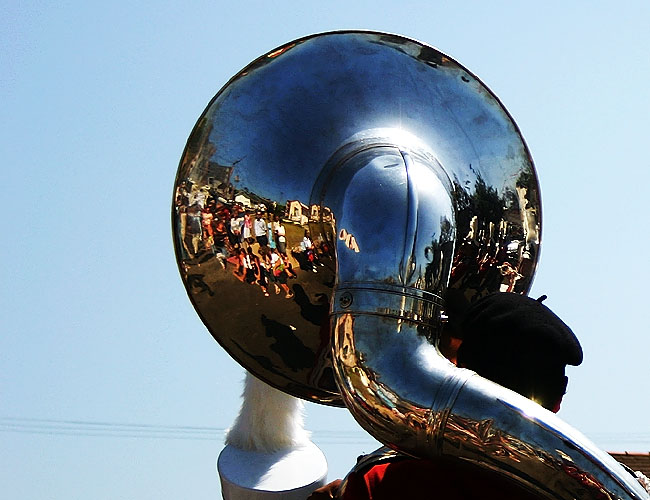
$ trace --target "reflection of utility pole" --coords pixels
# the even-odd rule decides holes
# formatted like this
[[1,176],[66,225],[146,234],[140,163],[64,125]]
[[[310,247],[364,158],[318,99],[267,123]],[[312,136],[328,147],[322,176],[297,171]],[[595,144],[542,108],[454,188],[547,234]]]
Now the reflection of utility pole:
[[230,196],[230,198],[234,201],[236,194],[239,190],[238,184],[240,181],[240,177],[236,174],[233,180],[234,184],[232,186],[232,192]]

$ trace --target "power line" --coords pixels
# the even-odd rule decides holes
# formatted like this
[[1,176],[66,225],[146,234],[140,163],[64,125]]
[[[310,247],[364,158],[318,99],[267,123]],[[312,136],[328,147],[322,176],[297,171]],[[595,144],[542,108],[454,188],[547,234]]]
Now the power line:
[[74,426],[106,427],[125,428],[136,428],[164,430],[199,431],[221,431],[225,430],[224,428],[191,426],[172,426],[145,424],[138,424],[114,422],[102,422],[78,420],[61,420],[49,419],[6,417],[1,417],[0,423],[16,422],[25,425],[43,425],[48,424]]
[[[222,427],[137,424],[132,423],[76,420],[65,420],[30,418],[4,417],[0,419],[0,432],[57,436],[80,436],[122,438],[157,439],[201,440],[222,440],[227,429]],[[311,430],[312,438],[322,444],[365,444],[371,437],[361,431]]]
[[208,440],[215,440],[222,439],[226,429],[214,427],[181,426],[124,423],[116,422],[100,422],[77,420],[63,420],[28,418],[20,418],[6,417],[0,419],[0,432],[10,432],[28,434],[43,434],[57,436],[84,436],[107,437],[136,438],[181,439]]
[[[26,434],[58,436],[148,439],[197,440],[223,441],[227,429],[223,427],[177,425],[162,425],[68,419],[53,419],[2,417],[0,421],[0,432]],[[341,431],[337,430],[311,430],[312,439],[322,445],[364,445],[372,438],[361,430]],[[595,432],[590,434],[590,439],[603,445],[620,445],[650,446],[650,432],[622,432]]]

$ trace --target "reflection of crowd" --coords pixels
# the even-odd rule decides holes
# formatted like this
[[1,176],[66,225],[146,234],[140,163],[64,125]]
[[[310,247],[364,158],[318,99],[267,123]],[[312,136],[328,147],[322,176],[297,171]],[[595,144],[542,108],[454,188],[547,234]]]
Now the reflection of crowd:
[[468,237],[461,242],[453,262],[449,286],[454,287],[478,289],[486,289],[492,291],[519,292],[519,282],[529,271],[525,267],[532,261],[531,252],[520,240],[516,239],[517,235],[499,235],[495,240],[484,235],[479,235],[476,239]]
[[287,229],[279,216],[266,213],[262,210],[248,210],[239,204],[229,204],[208,188],[184,181],[177,186],[175,197],[176,234],[181,261],[187,270],[187,264],[199,264],[215,257],[224,270],[232,266],[232,274],[243,283],[259,286],[265,296],[282,292],[287,299],[295,296],[288,285],[288,280],[297,278],[292,262],[297,262],[301,269],[316,271],[315,266],[321,265],[318,256],[320,248],[312,242],[307,231],[299,246],[291,249],[291,256],[287,254]]
[[323,266],[323,265],[319,256],[322,255],[328,251],[328,246],[324,241],[319,240],[316,245],[311,239],[308,231],[305,230],[303,238],[298,246],[292,250],[292,253],[299,263],[301,269],[314,272],[317,272],[317,266]]
[[285,293],[285,298],[292,298],[294,295],[287,285],[287,279],[297,277],[287,256],[279,253],[278,249],[260,245],[259,250],[259,255],[254,253],[251,245],[246,249],[240,248],[234,259],[236,267],[232,274],[242,281],[252,285],[257,283],[261,288],[265,296],[269,296],[272,290],[278,295],[282,289]]

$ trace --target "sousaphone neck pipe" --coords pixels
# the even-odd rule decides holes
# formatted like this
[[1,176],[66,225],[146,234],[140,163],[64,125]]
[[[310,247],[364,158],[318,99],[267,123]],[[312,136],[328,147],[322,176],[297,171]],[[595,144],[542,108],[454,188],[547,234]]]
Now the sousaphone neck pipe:
[[[495,471],[543,497],[558,499],[593,498],[643,499],[648,497],[634,478],[613,459],[551,413],[530,400],[447,361],[436,347],[453,249],[443,250],[456,231],[452,196],[439,162],[425,161],[399,147],[382,147],[361,152],[339,168],[348,187],[337,186],[338,199],[330,196],[329,203],[340,208],[336,226],[355,236],[358,251],[351,251],[342,241],[337,248],[337,277],[331,313],[335,375],[345,404],[363,428],[389,447],[419,458],[462,460]],[[401,208],[392,211],[390,217],[371,216],[378,206],[391,211],[399,201]],[[438,252],[443,257],[434,261],[430,254]],[[387,235],[390,239],[390,252],[385,251]]]

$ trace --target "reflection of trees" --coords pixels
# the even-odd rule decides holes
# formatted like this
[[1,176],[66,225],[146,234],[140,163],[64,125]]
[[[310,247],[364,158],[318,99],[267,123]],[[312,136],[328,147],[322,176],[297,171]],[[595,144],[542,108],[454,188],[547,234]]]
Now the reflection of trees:
[[520,291],[528,285],[534,266],[538,236],[537,208],[538,200],[536,179],[532,170],[523,170],[516,182],[516,190],[504,188],[501,194],[478,175],[471,189],[468,181],[464,187],[456,180],[453,185],[453,196],[457,210],[456,214],[457,230],[460,240],[454,256],[449,287],[453,299],[459,307],[485,294],[496,291]]
[[490,222],[498,224],[502,219],[504,208],[504,201],[499,196],[495,188],[487,185],[480,175],[475,182],[475,192],[472,198],[474,213],[479,214],[479,227],[484,230]]
[[464,232],[469,230],[473,211],[472,210],[472,200],[470,195],[467,190],[466,190],[455,180],[453,184],[453,190],[452,197],[455,203],[456,209],[456,220],[458,231],[458,237],[464,237],[467,233]]
[[425,269],[425,289],[437,294],[442,293],[450,273],[453,256],[454,239],[455,233],[452,222],[444,216],[441,216],[439,225],[441,234],[437,239],[435,233],[430,246],[425,248],[425,256],[429,261]]
[[503,220],[504,210],[504,206],[506,206],[506,200],[499,197],[497,190],[493,186],[488,186],[484,179],[479,175],[475,183],[473,194],[470,194],[458,181],[454,181],[453,197],[457,208],[456,219],[459,236],[466,236],[472,229],[472,220],[477,214],[478,218],[477,222],[479,231],[488,229],[490,223],[497,225]]
[[529,189],[537,184],[535,175],[532,170],[523,169],[517,179],[516,183],[516,187]]

